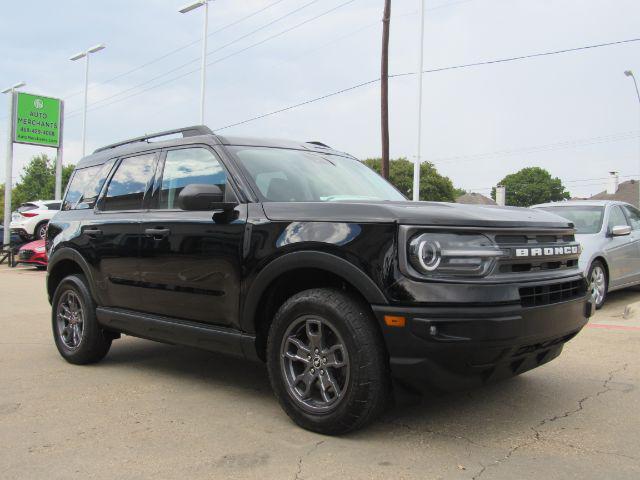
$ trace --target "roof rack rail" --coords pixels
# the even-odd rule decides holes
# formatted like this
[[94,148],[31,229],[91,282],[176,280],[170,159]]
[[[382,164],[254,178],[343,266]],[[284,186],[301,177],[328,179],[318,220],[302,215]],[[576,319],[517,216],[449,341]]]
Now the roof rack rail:
[[142,136],[115,143],[97,149],[93,152],[96,153],[107,150],[134,143],[147,141],[151,139],[176,134],[182,134],[183,138],[201,135],[209,135],[214,133],[209,128],[203,125],[197,125],[178,129],[170,130]]
[[317,141],[309,141],[305,143],[314,145],[325,148],[328,148],[330,149],[333,148],[321,142]]

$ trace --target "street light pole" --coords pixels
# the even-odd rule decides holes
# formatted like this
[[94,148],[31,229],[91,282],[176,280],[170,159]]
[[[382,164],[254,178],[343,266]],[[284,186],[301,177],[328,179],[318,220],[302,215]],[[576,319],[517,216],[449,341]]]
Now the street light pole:
[[88,94],[89,76],[89,59],[90,55],[106,48],[105,44],[98,44],[85,51],[78,53],[69,58],[72,61],[76,61],[84,58],[85,60],[84,96],[83,116],[82,125],[82,156],[85,157],[86,143],[86,133],[87,111]]
[[[631,77],[634,83],[635,88],[639,104],[640,106],[640,91],[635,77],[632,70],[627,70],[623,73],[628,77]],[[639,186],[639,192],[638,205],[640,208],[640,188]]]
[[204,125],[205,121],[205,102],[206,80],[206,65],[207,49],[208,27],[208,6],[209,0],[200,0],[196,2],[189,4],[179,10],[180,13],[186,13],[199,7],[204,6],[203,19],[202,57],[201,60],[201,81],[200,104],[200,124]]
[[419,201],[420,197],[420,178],[421,156],[421,141],[422,119],[422,98],[423,76],[423,60],[424,38],[424,27],[425,5],[425,0],[420,0],[420,44],[419,53],[418,86],[418,109],[417,132],[417,154],[414,164],[413,187],[413,201]]
[[6,89],[2,90],[2,94],[9,94],[8,111],[9,114],[7,120],[8,125],[7,132],[7,139],[5,166],[5,180],[4,203],[4,218],[3,245],[9,245],[11,236],[10,231],[11,216],[12,182],[13,146],[13,139],[15,94],[16,90],[26,85],[26,82],[19,82]]

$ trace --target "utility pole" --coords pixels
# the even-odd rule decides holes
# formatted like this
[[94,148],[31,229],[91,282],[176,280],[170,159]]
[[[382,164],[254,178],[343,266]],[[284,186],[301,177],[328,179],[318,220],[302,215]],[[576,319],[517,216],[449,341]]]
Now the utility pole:
[[383,24],[381,66],[381,127],[382,149],[381,171],[383,178],[389,179],[389,125],[388,102],[388,62],[389,40],[391,0],[385,0],[385,5],[382,20]]
[[178,11],[181,13],[187,13],[202,6],[204,7],[203,16],[202,44],[201,63],[201,79],[200,102],[200,124],[204,126],[205,120],[205,102],[206,80],[206,65],[207,49],[208,27],[208,10],[209,6],[208,4],[210,0],[199,0],[185,6]]
[[[633,80],[635,88],[635,89],[639,103],[640,103],[640,90],[637,83],[634,73],[630,70],[627,70],[624,72],[625,76],[629,77]],[[638,200],[638,206],[640,209],[640,198],[636,200]],[[640,196],[640,188],[639,190],[639,198]]]
[[419,51],[418,74],[418,106],[417,129],[417,147],[416,158],[414,162],[413,189],[413,201],[420,201],[420,183],[421,153],[422,110],[422,89],[423,85],[424,35],[425,0],[420,0],[420,44]]

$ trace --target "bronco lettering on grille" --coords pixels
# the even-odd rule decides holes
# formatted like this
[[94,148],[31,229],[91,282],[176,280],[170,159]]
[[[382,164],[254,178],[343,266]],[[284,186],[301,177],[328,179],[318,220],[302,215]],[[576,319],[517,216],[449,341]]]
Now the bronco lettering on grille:
[[571,246],[555,247],[546,247],[524,248],[515,248],[516,257],[541,257],[554,256],[575,255],[580,253],[580,247],[577,245],[569,245]]

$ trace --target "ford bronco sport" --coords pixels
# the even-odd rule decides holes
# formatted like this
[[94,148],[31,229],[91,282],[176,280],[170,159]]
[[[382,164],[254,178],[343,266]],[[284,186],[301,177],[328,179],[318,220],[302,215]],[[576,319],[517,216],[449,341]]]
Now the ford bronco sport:
[[79,162],[67,188],[61,211],[51,220],[46,234],[49,257],[47,287],[52,309],[53,336],[60,355],[73,364],[99,362],[121,334],[201,348],[266,362],[273,392],[288,415],[301,427],[327,434],[340,434],[363,426],[382,411],[391,392],[391,379],[428,388],[466,387],[526,372],[559,356],[564,344],[583,328],[592,310],[584,279],[578,267],[579,248],[570,222],[540,210],[407,201],[396,189],[356,159],[317,142],[299,143],[219,136],[202,125],[133,139],[101,148]]

